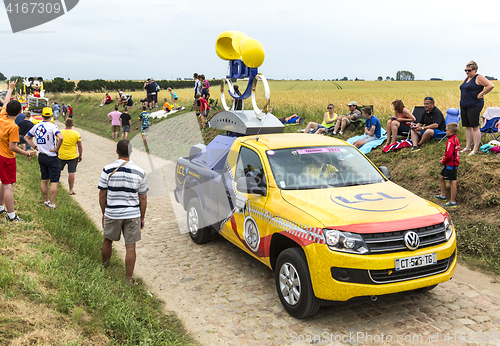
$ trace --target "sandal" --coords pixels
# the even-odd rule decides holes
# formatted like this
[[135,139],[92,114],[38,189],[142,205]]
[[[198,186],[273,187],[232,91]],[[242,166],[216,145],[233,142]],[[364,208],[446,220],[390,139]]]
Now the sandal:
[[133,286],[138,286],[139,284],[133,277],[131,280],[127,281],[127,284]]
[[471,151],[471,149],[467,149],[465,148],[463,149],[459,152],[464,153],[468,151]]
[[477,152],[476,151],[472,151],[467,155],[469,156],[477,154]]
[[68,195],[76,195],[76,193],[74,192],[72,193],[68,193]]

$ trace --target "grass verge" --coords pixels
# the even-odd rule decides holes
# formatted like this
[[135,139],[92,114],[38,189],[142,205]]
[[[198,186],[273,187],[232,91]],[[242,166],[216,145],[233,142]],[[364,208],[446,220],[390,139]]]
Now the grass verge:
[[174,314],[164,314],[159,300],[142,286],[128,286],[124,280],[124,262],[114,255],[109,268],[104,269],[101,263],[100,250],[102,243],[102,234],[78,205],[60,188],[57,211],[50,211],[43,206],[39,186],[39,176],[38,165],[34,159],[30,164],[22,157],[18,157],[18,181],[15,188],[16,211],[26,222],[16,224],[1,220],[0,235],[0,345],[15,344],[142,345],[184,345],[195,344]]

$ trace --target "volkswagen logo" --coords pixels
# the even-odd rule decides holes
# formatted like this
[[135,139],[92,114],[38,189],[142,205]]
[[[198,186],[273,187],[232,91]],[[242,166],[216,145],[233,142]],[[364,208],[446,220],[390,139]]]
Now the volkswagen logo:
[[410,231],[406,233],[404,237],[405,244],[409,250],[415,250],[419,247],[420,243],[420,240],[418,234],[412,231]]

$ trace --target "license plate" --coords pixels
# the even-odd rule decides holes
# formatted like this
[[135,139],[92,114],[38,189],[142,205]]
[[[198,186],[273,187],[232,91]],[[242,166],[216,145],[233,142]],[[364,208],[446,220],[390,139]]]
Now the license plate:
[[398,259],[395,260],[395,267],[396,271],[415,268],[422,267],[435,264],[437,263],[437,253],[427,254],[423,255],[404,258]]

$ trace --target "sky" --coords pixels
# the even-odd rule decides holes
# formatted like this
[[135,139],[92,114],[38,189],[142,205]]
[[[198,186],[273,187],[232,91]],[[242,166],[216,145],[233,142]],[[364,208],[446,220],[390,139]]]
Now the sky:
[[416,79],[441,78],[447,80],[461,80],[465,78],[464,66],[471,60],[477,61],[479,74],[500,78],[500,22],[498,18],[500,2],[491,0],[478,1],[446,0],[397,1],[389,0],[352,0],[348,1],[326,0],[256,0],[250,1],[204,0],[176,0],[80,0],[76,7],[59,18],[31,29],[13,34],[6,12],[0,8],[0,38],[2,42],[0,70],[5,76],[40,76],[47,80],[56,77],[75,79],[171,79],[192,77],[194,71],[207,77],[221,79],[227,72],[227,62],[220,59],[215,52],[215,42],[218,35],[227,30],[241,31],[260,42],[265,50],[265,59],[259,71],[269,79],[338,79],[342,78],[374,80],[378,77],[395,77],[398,70],[412,71]]

